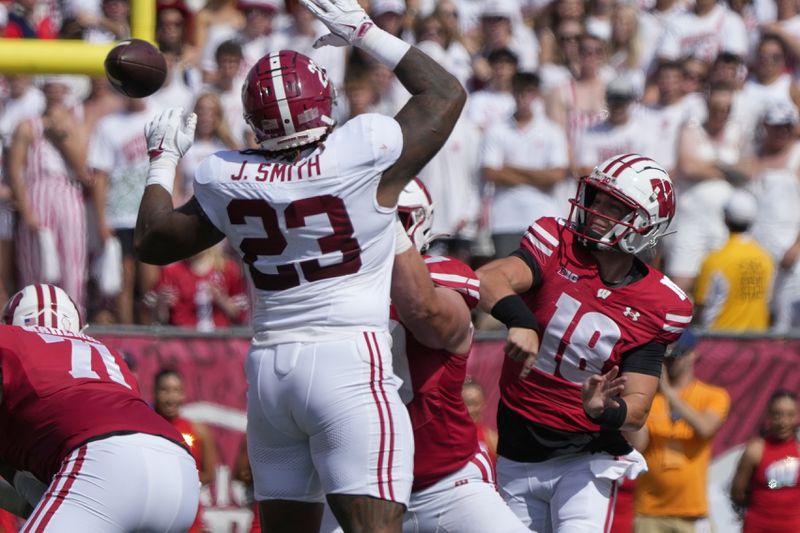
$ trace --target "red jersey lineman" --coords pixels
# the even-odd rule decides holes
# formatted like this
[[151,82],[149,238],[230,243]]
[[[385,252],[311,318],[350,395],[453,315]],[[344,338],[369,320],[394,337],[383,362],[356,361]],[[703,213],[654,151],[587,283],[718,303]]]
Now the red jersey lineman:
[[636,476],[645,467],[643,458],[624,439],[619,430],[637,430],[644,422],[657,389],[665,349],[691,321],[692,303],[670,279],[635,256],[655,246],[675,214],[675,196],[668,173],[652,159],[635,154],[624,154],[600,163],[589,176],[581,178],[568,220],[542,218],[533,223],[523,237],[519,250],[480,269],[481,305],[509,327],[501,383],[501,400],[498,410],[498,477],[503,495],[514,511],[534,531],[599,531],[609,528],[617,479]]
[[0,326],[0,370],[3,376],[0,406],[0,456],[12,469],[29,471],[50,486],[21,531],[73,532],[78,531],[128,532],[139,531],[185,531],[194,520],[199,494],[199,483],[194,461],[182,444],[181,436],[141,398],[136,381],[120,355],[96,340],[80,333],[80,318],[74,305],[60,288],[49,285],[30,285],[12,297],[3,313]]
[[[411,497],[403,522],[403,530],[407,532],[457,531],[463,533],[481,533],[492,531],[507,533],[528,531],[503,501],[496,490],[494,467],[488,455],[479,446],[476,427],[470,416],[461,394],[466,375],[467,358],[472,342],[472,330],[469,310],[477,306],[479,294],[479,282],[471,268],[456,260],[444,257],[425,257],[423,263],[419,253],[410,246],[409,239],[398,231],[398,247],[392,281],[393,361],[395,372],[404,382],[399,392],[409,411],[414,434],[414,478]],[[433,212],[430,199],[422,183],[416,179],[408,184],[399,198],[398,209],[403,226],[420,250],[427,247]]]

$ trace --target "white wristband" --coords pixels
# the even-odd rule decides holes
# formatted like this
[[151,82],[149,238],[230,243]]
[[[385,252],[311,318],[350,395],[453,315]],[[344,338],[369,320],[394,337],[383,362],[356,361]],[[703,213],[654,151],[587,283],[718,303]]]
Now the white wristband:
[[391,69],[394,70],[412,46],[411,45],[374,25],[369,28],[361,39],[354,44],[363,49]]
[[401,222],[397,219],[395,226],[396,241],[395,246],[395,255],[402,254],[413,246],[412,242],[408,236]]
[[169,159],[163,157],[150,162],[146,184],[146,186],[153,185],[159,185],[166,189],[168,193],[172,194],[174,186],[175,175],[177,164]]

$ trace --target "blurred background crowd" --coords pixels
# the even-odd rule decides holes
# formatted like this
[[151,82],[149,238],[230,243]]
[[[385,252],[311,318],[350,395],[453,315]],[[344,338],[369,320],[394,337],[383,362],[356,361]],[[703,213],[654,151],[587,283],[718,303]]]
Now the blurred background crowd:
[[[468,105],[447,144],[420,174],[435,201],[435,242],[430,253],[452,255],[475,266],[514,250],[527,227],[540,216],[568,216],[576,179],[613,154],[635,152],[654,158],[671,172],[678,200],[674,231],[661,248],[643,259],[660,267],[698,303],[697,324],[711,330],[787,332],[800,324],[800,202],[798,120],[800,57],[800,16],[796,0],[362,0],[377,25],[423,49],[457,77],[469,91]],[[129,99],[115,92],[104,77],[6,75],[0,79],[0,138],[3,164],[0,185],[0,301],[26,283],[46,281],[60,284],[96,324],[168,324],[209,330],[247,323],[249,292],[238,257],[225,243],[190,260],[161,268],[136,262],[132,236],[149,162],[142,127],[156,112],[176,105],[198,114],[196,141],[180,166],[174,194],[176,205],[191,197],[193,172],[204,157],[217,150],[256,147],[242,116],[241,83],[250,66],[270,49],[291,48],[307,54],[327,69],[338,94],[335,111],[339,124],[365,111],[394,115],[409,97],[390,71],[356,49],[312,46],[327,30],[296,0],[158,0],[155,38],[170,68],[164,87],[147,99]],[[0,35],[6,38],[63,39],[109,42],[129,37],[129,0],[4,0],[0,2]],[[478,328],[495,328],[491,317],[477,317]]]

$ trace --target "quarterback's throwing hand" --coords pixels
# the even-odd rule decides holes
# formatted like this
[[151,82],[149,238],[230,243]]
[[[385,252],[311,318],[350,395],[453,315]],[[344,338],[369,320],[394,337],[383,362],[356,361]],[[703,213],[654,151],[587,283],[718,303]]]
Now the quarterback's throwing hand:
[[178,107],[166,110],[155,116],[145,127],[145,132],[149,157],[151,162],[161,159],[172,161],[176,164],[181,157],[192,147],[197,119],[195,114],[191,113],[183,120],[183,108]]
[[539,338],[537,332],[531,329],[519,327],[511,327],[508,331],[507,340],[504,351],[507,356],[516,361],[523,361],[523,367],[519,377],[523,379],[529,374],[535,363],[539,348]]
[[300,0],[300,2],[327,26],[331,33],[320,37],[314,44],[314,49],[325,45],[338,46],[354,45],[362,38],[368,29],[374,25],[372,21],[356,0]]

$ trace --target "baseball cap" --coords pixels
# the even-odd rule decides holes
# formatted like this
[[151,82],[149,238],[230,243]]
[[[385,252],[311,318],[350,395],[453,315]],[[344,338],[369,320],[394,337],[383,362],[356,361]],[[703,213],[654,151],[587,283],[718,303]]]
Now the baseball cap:
[[768,107],[763,119],[764,124],[772,126],[783,125],[795,125],[798,121],[798,110],[792,103],[783,101],[773,103]]
[[749,192],[745,190],[736,189],[724,206],[724,214],[727,221],[742,225],[748,225],[752,224],[756,217],[758,210],[758,204],[756,198]]
[[514,20],[520,16],[519,4],[514,0],[486,0],[481,11],[481,18],[489,18],[493,17],[506,18],[510,20]]
[[606,97],[609,99],[620,99],[633,100],[638,96],[636,88],[632,80],[627,77],[623,76],[614,79],[606,86]]
[[406,12],[406,4],[404,0],[372,0],[370,7],[370,15],[373,17],[377,17],[387,13],[392,13],[402,15]]
[[698,338],[692,329],[686,329],[682,334],[675,342],[668,346],[665,354],[665,358],[677,358],[689,352],[694,350],[698,343]]

